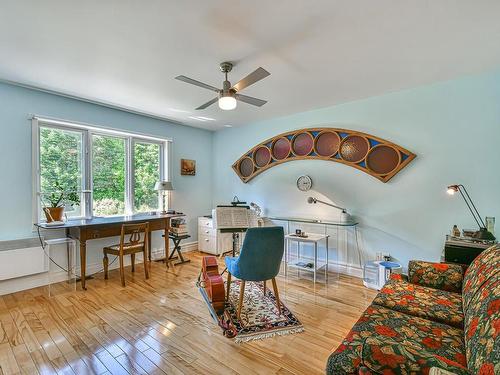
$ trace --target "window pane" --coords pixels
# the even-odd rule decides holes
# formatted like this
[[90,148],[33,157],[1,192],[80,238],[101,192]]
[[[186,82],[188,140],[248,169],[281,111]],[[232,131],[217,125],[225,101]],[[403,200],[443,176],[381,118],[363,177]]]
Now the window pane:
[[[56,204],[63,194],[62,198],[58,205],[64,205],[66,213],[68,217],[82,216],[82,211],[80,202],[82,202],[83,174],[82,160],[83,136],[82,132],[70,131],[47,127],[40,127],[40,190],[40,198],[42,207]],[[39,217],[44,217],[43,212]]]
[[147,143],[134,143],[134,211],[139,212],[153,211],[158,209],[158,192],[154,190],[155,183],[160,180],[160,156],[161,148],[159,144]]
[[92,135],[92,158],[91,162],[92,166],[93,192],[93,216],[122,215],[125,213],[125,139],[108,136]]

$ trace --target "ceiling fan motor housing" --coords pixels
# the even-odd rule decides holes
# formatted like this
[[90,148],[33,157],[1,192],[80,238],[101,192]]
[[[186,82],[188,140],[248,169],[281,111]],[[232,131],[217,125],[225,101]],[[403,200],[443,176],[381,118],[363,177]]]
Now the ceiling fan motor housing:
[[223,73],[227,73],[231,71],[233,66],[234,65],[230,62],[222,62],[220,65],[220,69]]
[[235,90],[233,89],[231,89],[231,85],[229,81],[228,80],[224,80],[226,81],[223,81],[223,87],[219,94],[222,96],[233,96],[235,92]]

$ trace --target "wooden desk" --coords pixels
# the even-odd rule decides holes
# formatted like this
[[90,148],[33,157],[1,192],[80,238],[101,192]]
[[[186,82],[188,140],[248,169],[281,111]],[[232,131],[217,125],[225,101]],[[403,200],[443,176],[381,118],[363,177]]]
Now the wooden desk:
[[[184,214],[169,214],[163,215],[137,214],[139,215],[110,217],[98,217],[90,219],[76,220],[69,220],[61,226],[51,226],[44,223],[34,224],[40,228],[45,230],[54,229],[64,229],[66,232],[66,236],[78,240],[80,244],[81,280],[82,289],[86,290],[86,241],[89,240],[110,237],[119,236],[121,232],[121,228],[122,224],[149,222],[149,235],[151,240],[151,231],[163,230],[165,237],[165,258],[168,258],[169,252],[169,240],[168,235],[170,227],[170,219],[185,216]],[[151,262],[151,250],[149,250],[149,259]]]

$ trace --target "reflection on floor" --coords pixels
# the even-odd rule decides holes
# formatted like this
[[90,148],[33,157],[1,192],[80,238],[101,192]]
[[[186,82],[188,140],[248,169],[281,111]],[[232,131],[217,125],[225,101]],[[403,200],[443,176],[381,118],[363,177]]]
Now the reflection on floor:
[[127,269],[127,288],[121,288],[118,271],[110,271],[110,280],[104,281],[101,273],[88,282],[88,290],[65,293],[49,299],[46,288],[39,288],[0,297],[0,374],[50,374],[54,373],[75,374],[277,374],[322,374],[330,351],[336,346],[375,296],[374,292],[363,287],[359,279],[331,273],[326,288],[321,278],[314,288],[310,279],[297,279],[296,272],[290,272],[287,278],[279,277],[279,288],[282,299],[301,321],[306,329],[304,333],[239,344],[223,337],[220,330],[212,320],[195,284],[202,255],[196,252],[187,254],[192,262],[167,271],[164,264],[152,263],[151,280],[144,281],[141,265],[137,267],[135,276]]

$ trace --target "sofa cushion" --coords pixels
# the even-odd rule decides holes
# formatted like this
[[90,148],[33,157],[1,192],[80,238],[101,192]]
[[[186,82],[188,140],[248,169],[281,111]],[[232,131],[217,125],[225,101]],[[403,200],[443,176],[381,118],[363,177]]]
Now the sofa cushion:
[[471,372],[475,374],[500,374],[500,273],[496,273],[496,275],[488,279],[474,296],[471,301],[465,315],[465,334],[466,352],[468,367]]
[[462,291],[463,295],[464,313],[468,307],[470,302],[474,296],[480,289],[483,284],[492,276],[500,272],[500,245],[495,245],[484,251],[471,263],[464,276],[463,289]]
[[447,324],[459,328],[463,328],[463,323],[464,319],[462,305],[462,296],[459,294],[417,285],[401,280],[390,280],[381,290],[375,298],[373,303],[379,305],[404,313]]
[[423,261],[411,260],[408,267],[408,278],[410,282],[419,285],[458,293],[462,292],[463,270],[460,265],[428,262]]
[[[417,348],[419,353],[424,357],[435,356],[440,363],[442,368],[446,369],[455,367],[466,366],[465,357],[464,334],[462,330],[439,323],[394,311],[378,305],[371,305],[364,313],[329,359],[326,370],[330,374],[350,374],[357,373],[359,368],[363,366],[363,349],[367,338],[381,340],[381,342],[388,340],[400,344],[402,348],[408,347]],[[404,362],[406,367],[411,364],[417,368],[414,373],[419,373],[418,368],[419,364],[411,351],[407,350],[397,354],[394,358],[394,366],[398,366]],[[373,359],[367,360],[373,365]]]
[[454,375],[471,375],[464,364],[435,354],[412,341],[403,342],[403,343],[384,338],[379,337],[366,338],[362,351],[362,365],[373,374],[382,374],[386,375],[395,374],[427,374],[433,367],[441,369],[445,369]]

